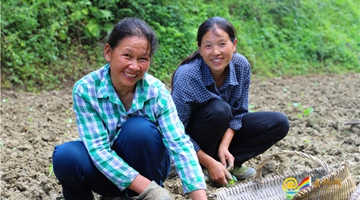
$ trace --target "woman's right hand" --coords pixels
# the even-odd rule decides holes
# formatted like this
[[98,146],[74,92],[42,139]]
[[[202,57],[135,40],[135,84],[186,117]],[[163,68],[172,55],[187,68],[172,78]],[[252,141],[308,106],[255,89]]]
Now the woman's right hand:
[[228,180],[232,179],[232,177],[229,171],[225,168],[223,164],[215,160],[211,163],[212,164],[207,167],[209,174],[211,180],[220,184],[224,186],[228,184]]

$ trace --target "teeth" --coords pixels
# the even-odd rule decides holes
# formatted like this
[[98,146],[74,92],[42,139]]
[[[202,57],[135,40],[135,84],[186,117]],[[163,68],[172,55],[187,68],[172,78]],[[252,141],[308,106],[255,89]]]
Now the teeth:
[[122,72],[127,76],[128,76],[132,78],[135,78],[137,75],[138,74],[132,75],[125,72]]
[[219,59],[215,60],[212,61],[214,62],[219,62],[221,60]]

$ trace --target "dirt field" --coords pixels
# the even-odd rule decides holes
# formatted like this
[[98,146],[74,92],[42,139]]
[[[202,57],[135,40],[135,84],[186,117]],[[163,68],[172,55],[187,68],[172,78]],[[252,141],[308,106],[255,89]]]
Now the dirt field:
[[[288,136],[282,141],[278,143],[263,154],[247,162],[248,165],[255,167],[266,157],[280,150],[296,150],[315,156],[329,165],[336,164],[346,160],[357,186],[360,182],[360,125],[344,125],[345,121],[360,120],[360,74],[347,74],[345,75],[329,75],[281,78],[262,80],[257,79],[252,81],[250,92],[250,107],[252,111],[280,111],[288,115],[291,127]],[[20,93],[12,91],[2,91],[0,112],[1,116],[0,153],[1,157],[0,182],[0,199],[9,200],[37,199],[54,200],[61,195],[61,188],[54,175],[50,173],[51,169],[52,152],[55,145],[77,138],[77,133],[74,115],[72,109],[71,88],[67,90],[46,92],[38,94],[28,93]],[[303,162],[301,158],[286,158],[280,159],[275,159],[267,164],[264,170],[264,176],[271,176],[279,173],[279,162],[285,169],[300,170],[311,167],[317,167],[311,161]],[[173,194],[176,199],[189,199],[188,196],[182,194],[181,184],[176,174],[172,174],[165,183],[165,187]],[[207,192],[210,200],[217,186],[209,183]]]

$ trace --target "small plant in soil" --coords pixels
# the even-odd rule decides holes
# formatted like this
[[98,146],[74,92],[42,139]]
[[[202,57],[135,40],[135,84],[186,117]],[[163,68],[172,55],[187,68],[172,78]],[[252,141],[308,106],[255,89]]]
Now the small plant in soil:
[[301,103],[293,103],[293,106],[297,107],[299,110],[301,112],[296,115],[298,119],[299,118],[309,117],[312,112],[313,112],[313,108],[312,107],[304,108],[302,107]]

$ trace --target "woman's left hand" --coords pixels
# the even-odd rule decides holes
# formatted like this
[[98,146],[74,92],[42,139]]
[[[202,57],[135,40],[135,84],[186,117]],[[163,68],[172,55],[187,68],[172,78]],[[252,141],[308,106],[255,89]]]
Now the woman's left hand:
[[228,171],[231,171],[233,169],[234,165],[234,157],[229,151],[227,147],[222,147],[220,146],[218,150],[218,155],[221,162]]

